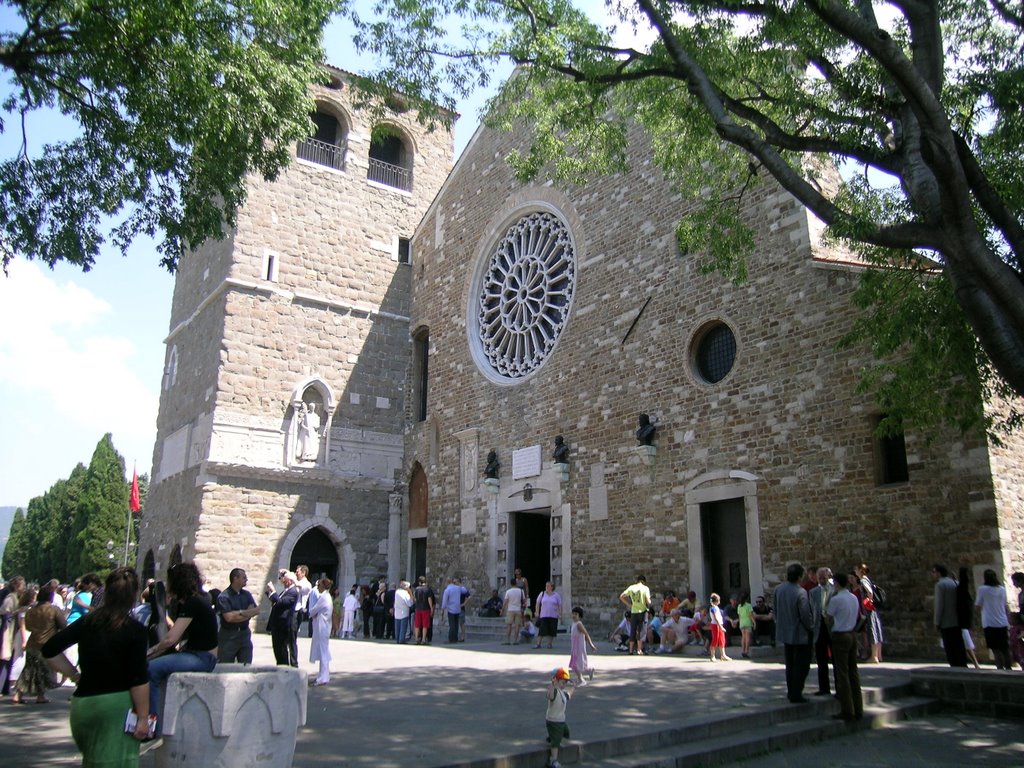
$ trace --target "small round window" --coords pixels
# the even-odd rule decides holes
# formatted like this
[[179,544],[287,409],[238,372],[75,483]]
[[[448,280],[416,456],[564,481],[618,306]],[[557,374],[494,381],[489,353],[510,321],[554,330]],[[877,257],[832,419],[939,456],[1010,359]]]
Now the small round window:
[[720,382],[728,375],[734,365],[736,353],[736,341],[732,330],[723,322],[714,322],[701,331],[694,341],[693,357],[695,372],[700,379],[711,384]]

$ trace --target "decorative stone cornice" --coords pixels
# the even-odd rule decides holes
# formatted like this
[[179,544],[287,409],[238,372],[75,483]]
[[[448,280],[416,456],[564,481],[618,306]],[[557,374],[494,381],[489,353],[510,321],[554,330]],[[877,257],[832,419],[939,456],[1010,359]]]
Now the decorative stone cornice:
[[367,491],[393,491],[396,487],[394,481],[354,474],[340,473],[321,468],[292,467],[286,468],[263,467],[210,461],[202,463],[200,478],[202,483],[217,482],[219,477],[256,479],[298,485],[315,485]]

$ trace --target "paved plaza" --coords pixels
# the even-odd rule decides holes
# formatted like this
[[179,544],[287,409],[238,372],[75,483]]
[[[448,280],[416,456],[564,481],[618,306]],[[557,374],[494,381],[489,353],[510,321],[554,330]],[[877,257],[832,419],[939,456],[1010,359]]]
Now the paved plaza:
[[[391,767],[399,768],[447,766],[541,749],[544,736],[544,691],[549,670],[568,661],[568,641],[560,636],[553,651],[501,645],[493,642],[422,646],[359,640],[332,640],[332,678],[330,686],[309,689],[307,724],[299,733],[294,766]],[[659,656],[630,657],[601,642],[592,660],[597,671],[593,683],[579,690],[568,708],[573,740],[583,742],[676,726],[686,721],[688,715],[729,714],[780,704],[784,695],[783,667],[778,659],[711,664],[706,659]],[[793,766],[921,766],[1004,765],[1024,764],[1024,730],[1020,723],[975,717],[935,715],[788,751],[757,757],[742,764],[778,768]],[[51,693],[51,704],[16,706],[0,701],[0,728],[5,766],[75,765],[78,761],[68,726],[69,686]],[[889,663],[861,668],[864,686],[892,685],[909,678],[909,670],[925,664]],[[268,635],[256,635],[256,664],[273,664]],[[308,658],[309,639],[300,640],[300,657]],[[315,666],[304,662],[303,668],[311,673]],[[142,766],[154,765],[148,755]]]

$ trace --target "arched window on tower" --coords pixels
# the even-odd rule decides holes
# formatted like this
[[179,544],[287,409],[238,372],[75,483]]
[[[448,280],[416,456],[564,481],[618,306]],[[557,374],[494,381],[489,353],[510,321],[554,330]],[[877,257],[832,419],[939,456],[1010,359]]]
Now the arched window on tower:
[[296,157],[338,170],[344,170],[347,145],[347,131],[345,125],[335,116],[318,106],[317,110],[310,115],[315,127],[314,133],[308,138],[298,143]]
[[388,125],[378,125],[372,130],[367,176],[368,180],[406,191],[412,190],[412,174],[413,168],[412,155],[403,136],[398,129]]
[[424,327],[418,330],[413,336],[413,401],[414,417],[417,422],[425,421],[427,417],[429,370],[429,329]]

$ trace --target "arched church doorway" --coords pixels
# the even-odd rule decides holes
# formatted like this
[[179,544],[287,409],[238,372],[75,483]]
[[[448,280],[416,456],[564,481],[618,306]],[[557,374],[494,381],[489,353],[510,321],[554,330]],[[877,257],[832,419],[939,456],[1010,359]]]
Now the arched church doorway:
[[155,578],[155,559],[152,549],[148,549],[144,558],[141,577],[144,585],[147,580]]
[[410,573],[408,574],[410,581],[414,581],[420,575],[426,575],[427,559],[428,494],[428,485],[426,475],[421,465],[417,461],[413,467],[409,483],[408,526],[410,542],[409,561]]
[[309,579],[313,584],[318,579],[325,576],[337,584],[339,559],[335,545],[323,530],[315,526],[305,533],[296,543],[292,551],[289,561],[289,569],[293,571],[299,565],[306,565],[309,570]]
[[[537,595],[544,590],[545,583],[551,579],[551,558],[550,509],[544,510],[510,513],[511,539],[513,543],[511,569],[520,568],[529,585],[531,606],[535,601]],[[513,574],[509,572],[510,580]]]

